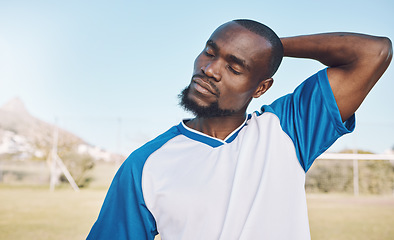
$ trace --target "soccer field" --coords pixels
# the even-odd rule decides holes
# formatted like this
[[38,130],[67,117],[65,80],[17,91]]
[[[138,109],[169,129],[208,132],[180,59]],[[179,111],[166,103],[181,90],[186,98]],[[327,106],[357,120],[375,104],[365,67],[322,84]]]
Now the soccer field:
[[[32,187],[14,187],[0,186],[0,240],[37,239],[44,240],[54,239],[58,240],[85,239],[97,216],[106,192],[105,189],[94,190],[90,189],[84,189],[79,192],[75,192],[67,187],[50,192],[48,188]],[[326,240],[349,240],[353,239],[362,240],[377,240],[394,239],[394,196],[366,196],[356,197],[345,195],[308,195],[308,204],[312,239]]]
[[312,239],[325,240],[341,239],[354,240],[390,240],[394,239],[394,196],[361,196],[357,197],[346,195],[308,195],[308,207],[309,217]]

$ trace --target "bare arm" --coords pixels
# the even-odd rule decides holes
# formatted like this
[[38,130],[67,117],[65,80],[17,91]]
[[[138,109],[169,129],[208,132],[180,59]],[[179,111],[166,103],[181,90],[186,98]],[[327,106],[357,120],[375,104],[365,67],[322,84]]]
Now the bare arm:
[[325,65],[330,67],[327,72],[329,81],[332,89],[343,121],[347,120],[357,109],[375,84],[387,68],[392,58],[392,46],[391,41],[387,38],[351,33],[328,33],[284,38],[281,39],[284,49],[284,54],[286,57],[307,58],[318,60]]

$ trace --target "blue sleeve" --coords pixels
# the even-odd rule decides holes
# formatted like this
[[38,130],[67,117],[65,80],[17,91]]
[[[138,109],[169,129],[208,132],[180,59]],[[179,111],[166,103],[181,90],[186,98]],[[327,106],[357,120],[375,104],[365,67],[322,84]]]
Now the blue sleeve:
[[131,239],[142,240],[149,239],[153,239],[157,233],[155,220],[147,208],[143,199],[141,183],[141,178],[144,161],[137,161],[135,154],[131,154],[129,158],[122,165],[115,176],[107,194],[97,220],[93,226],[87,238],[96,240],[101,239],[105,240],[112,239],[120,240]]
[[90,240],[127,240],[144,240],[153,239],[158,233],[155,219],[147,207],[144,200],[142,188],[142,174],[144,165],[149,156],[172,138],[180,134],[178,128],[175,126],[146,144],[132,153],[122,165],[115,176],[107,194],[97,220],[93,226],[87,238]]
[[343,123],[341,119],[340,113],[328,80],[327,73],[327,69],[324,69],[310,77],[297,87],[293,93],[280,98],[268,106],[263,106],[261,111],[267,111],[272,112],[279,117],[282,129],[289,135],[293,142],[296,149],[297,156],[305,172],[309,169],[315,159],[326,150],[341,136],[354,130],[355,124],[355,118],[354,113],[349,119]]

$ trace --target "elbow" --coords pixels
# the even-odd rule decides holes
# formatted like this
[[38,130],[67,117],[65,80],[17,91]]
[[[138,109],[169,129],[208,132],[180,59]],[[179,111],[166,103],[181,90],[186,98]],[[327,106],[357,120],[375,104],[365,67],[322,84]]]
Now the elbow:
[[390,64],[392,57],[393,54],[392,43],[390,39],[386,37],[381,37],[380,40],[380,46],[379,57],[384,65],[388,66]]

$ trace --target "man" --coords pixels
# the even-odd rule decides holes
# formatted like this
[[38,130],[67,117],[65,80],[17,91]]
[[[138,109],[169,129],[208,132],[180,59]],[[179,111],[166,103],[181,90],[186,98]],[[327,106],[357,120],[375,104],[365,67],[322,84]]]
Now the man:
[[[352,131],[355,123],[354,113],[371,89],[387,68],[391,60],[392,50],[390,39],[350,33],[333,33],[294,37],[280,39],[266,26],[250,20],[235,20],[220,26],[209,38],[203,51],[195,60],[194,71],[190,85],[181,93],[181,105],[195,114],[195,118],[183,121],[155,139],[149,142],[131,154],[118,171],[109,190],[98,219],[89,234],[88,239],[153,239],[158,232],[165,239],[310,239],[304,186],[305,174],[315,159],[342,135]],[[282,56],[315,59],[328,66],[302,83],[293,93],[280,98],[270,105],[262,106],[261,111],[247,115],[246,110],[251,100],[264,94],[273,84],[272,77],[280,64]]]

